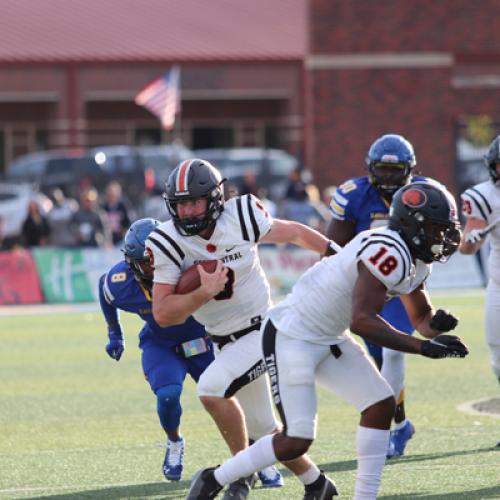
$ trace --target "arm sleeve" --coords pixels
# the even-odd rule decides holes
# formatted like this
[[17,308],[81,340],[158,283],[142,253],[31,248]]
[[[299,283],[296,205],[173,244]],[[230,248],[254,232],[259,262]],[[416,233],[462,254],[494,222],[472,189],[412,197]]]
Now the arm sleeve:
[[343,221],[353,221],[356,219],[352,216],[353,210],[355,213],[355,201],[358,192],[356,183],[352,180],[349,180],[337,187],[332,197],[329,208],[330,212],[335,219]]
[[462,214],[466,217],[477,218],[488,222],[488,218],[492,211],[489,202],[480,190],[475,187],[466,190],[461,196],[462,207],[461,205]]
[[161,234],[156,232],[152,232],[146,241],[146,248],[149,254],[154,271],[154,283],[169,284],[176,285],[181,275],[181,265],[184,255],[178,246],[173,244],[165,233]]
[[118,309],[112,304],[112,296],[107,285],[107,273],[99,279],[98,285],[99,291],[99,301],[101,309],[107,323],[109,332],[114,331],[112,332],[124,335],[120,324]]
[[411,263],[410,256],[406,249],[400,248],[388,240],[381,238],[373,237],[369,237],[362,245],[357,255],[357,260],[362,262],[367,268],[389,291],[396,287],[409,274],[411,267]]
[[273,220],[272,217],[265,208],[263,203],[258,198],[253,195],[245,195],[237,200],[237,206],[239,221],[241,226],[243,239],[249,241],[253,241],[256,243],[271,230]]

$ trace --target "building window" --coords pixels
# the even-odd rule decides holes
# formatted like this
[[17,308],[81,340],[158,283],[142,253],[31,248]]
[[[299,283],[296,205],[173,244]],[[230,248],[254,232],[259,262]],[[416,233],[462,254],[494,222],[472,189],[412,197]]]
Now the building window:
[[234,146],[234,133],[232,127],[194,127],[192,130],[192,149],[218,148],[226,148]]

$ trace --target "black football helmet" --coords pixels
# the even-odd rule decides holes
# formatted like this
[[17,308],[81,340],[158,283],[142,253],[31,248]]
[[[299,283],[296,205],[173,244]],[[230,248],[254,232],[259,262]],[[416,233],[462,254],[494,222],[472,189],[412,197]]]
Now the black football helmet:
[[416,164],[416,158],[412,144],[401,135],[393,134],[385,134],[376,140],[370,147],[365,160],[368,168],[370,181],[381,193],[384,197],[390,201],[397,190],[404,185],[409,184],[411,173]]
[[488,169],[492,181],[496,184],[500,179],[496,169],[496,165],[500,163],[500,134],[492,141],[485,156],[484,157],[484,161]]
[[[192,159],[181,162],[170,174],[166,184],[166,191],[164,195],[168,210],[178,231],[185,236],[190,236],[198,234],[214,223],[224,210],[223,180],[219,171],[210,162],[200,159]],[[177,211],[177,202],[196,198],[206,198],[208,202],[207,210],[201,217],[179,218]]]
[[389,213],[389,228],[398,232],[407,244],[413,256],[427,263],[435,261],[444,262],[457,250],[461,239],[460,223],[458,219],[456,204],[452,195],[441,184],[428,182],[416,182],[400,188],[394,196]]

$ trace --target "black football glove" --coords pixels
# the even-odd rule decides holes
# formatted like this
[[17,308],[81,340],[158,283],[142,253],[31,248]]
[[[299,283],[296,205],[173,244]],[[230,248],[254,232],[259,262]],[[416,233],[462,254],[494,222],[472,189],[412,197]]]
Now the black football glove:
[[459,320],[457,318],[447,311],[442,309],[438,309],[435,314],[430,321],[429,325],[431,329],[442,332],[448,332],[455,329],[457,325]]
[[459,337],[452,335],[441,334],[430,340],[423,341],[421,347],[421,355],[431,358],[436,359],[450,357],[465,357],[469,352],[467,346],[463,343]]

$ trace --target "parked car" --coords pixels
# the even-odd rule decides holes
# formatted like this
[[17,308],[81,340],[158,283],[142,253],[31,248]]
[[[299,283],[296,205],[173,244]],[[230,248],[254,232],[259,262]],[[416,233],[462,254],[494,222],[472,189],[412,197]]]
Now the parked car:
[[205,149],[195,150],[196,156],[209,161],[215,165],[228,180],[241,190],[246,172],[256,173],[259,186],[265,187],[270,198],[276,200],[283,198],[288,182],[289,172],[299,166],[297,159],[285,151],[275,149],[253,148],[234,148],[230,149]]
[[137,150],[142,159],[147,174],[148,184],[155,193],[162,193],[165,189],[165,184],[171,172],[177,165],[181,161],[195,157],[195,153],[181,144],[172,144],[168,145],[137,146]]
[[84,150],[66,150],[52,150],[25,155],[18,158],[6,168],[5,178],[6,182],[29,182],[47,195],[54,187],[60,187],[68,196],[78,197],[80,188],[86,184],[91,184],[99,188],[103,187],[110,178],[100,165],[96,162],[95,157]]
[[34,198],[38,203],[43,213],[47,213],[50,209],[52,204],[49,198],[41,193],[34,191],[32,185],[27,183],[21,184],[0,183],[0,241],[3,247],[10,247],[12,244],[20,242],[22,226],[27,216],[29,202]]
[[124,195],[135,208],[139,208],[149,193],[164,188],[164,183],[170,172],[180,160],[192,157],[193,153],[181,145],[150,146],[138,147],[123,145],[112,145],[86,149],[66,150],[52,150],[25,155],[15,160],[6,170],[5,177],[6,182],[26,182],[31,183],[47,195],[55,187],[60,187],[67,196],[77,198],[82,187],[93,185],[101,194],[110,180],[117,180],[122,186]]

